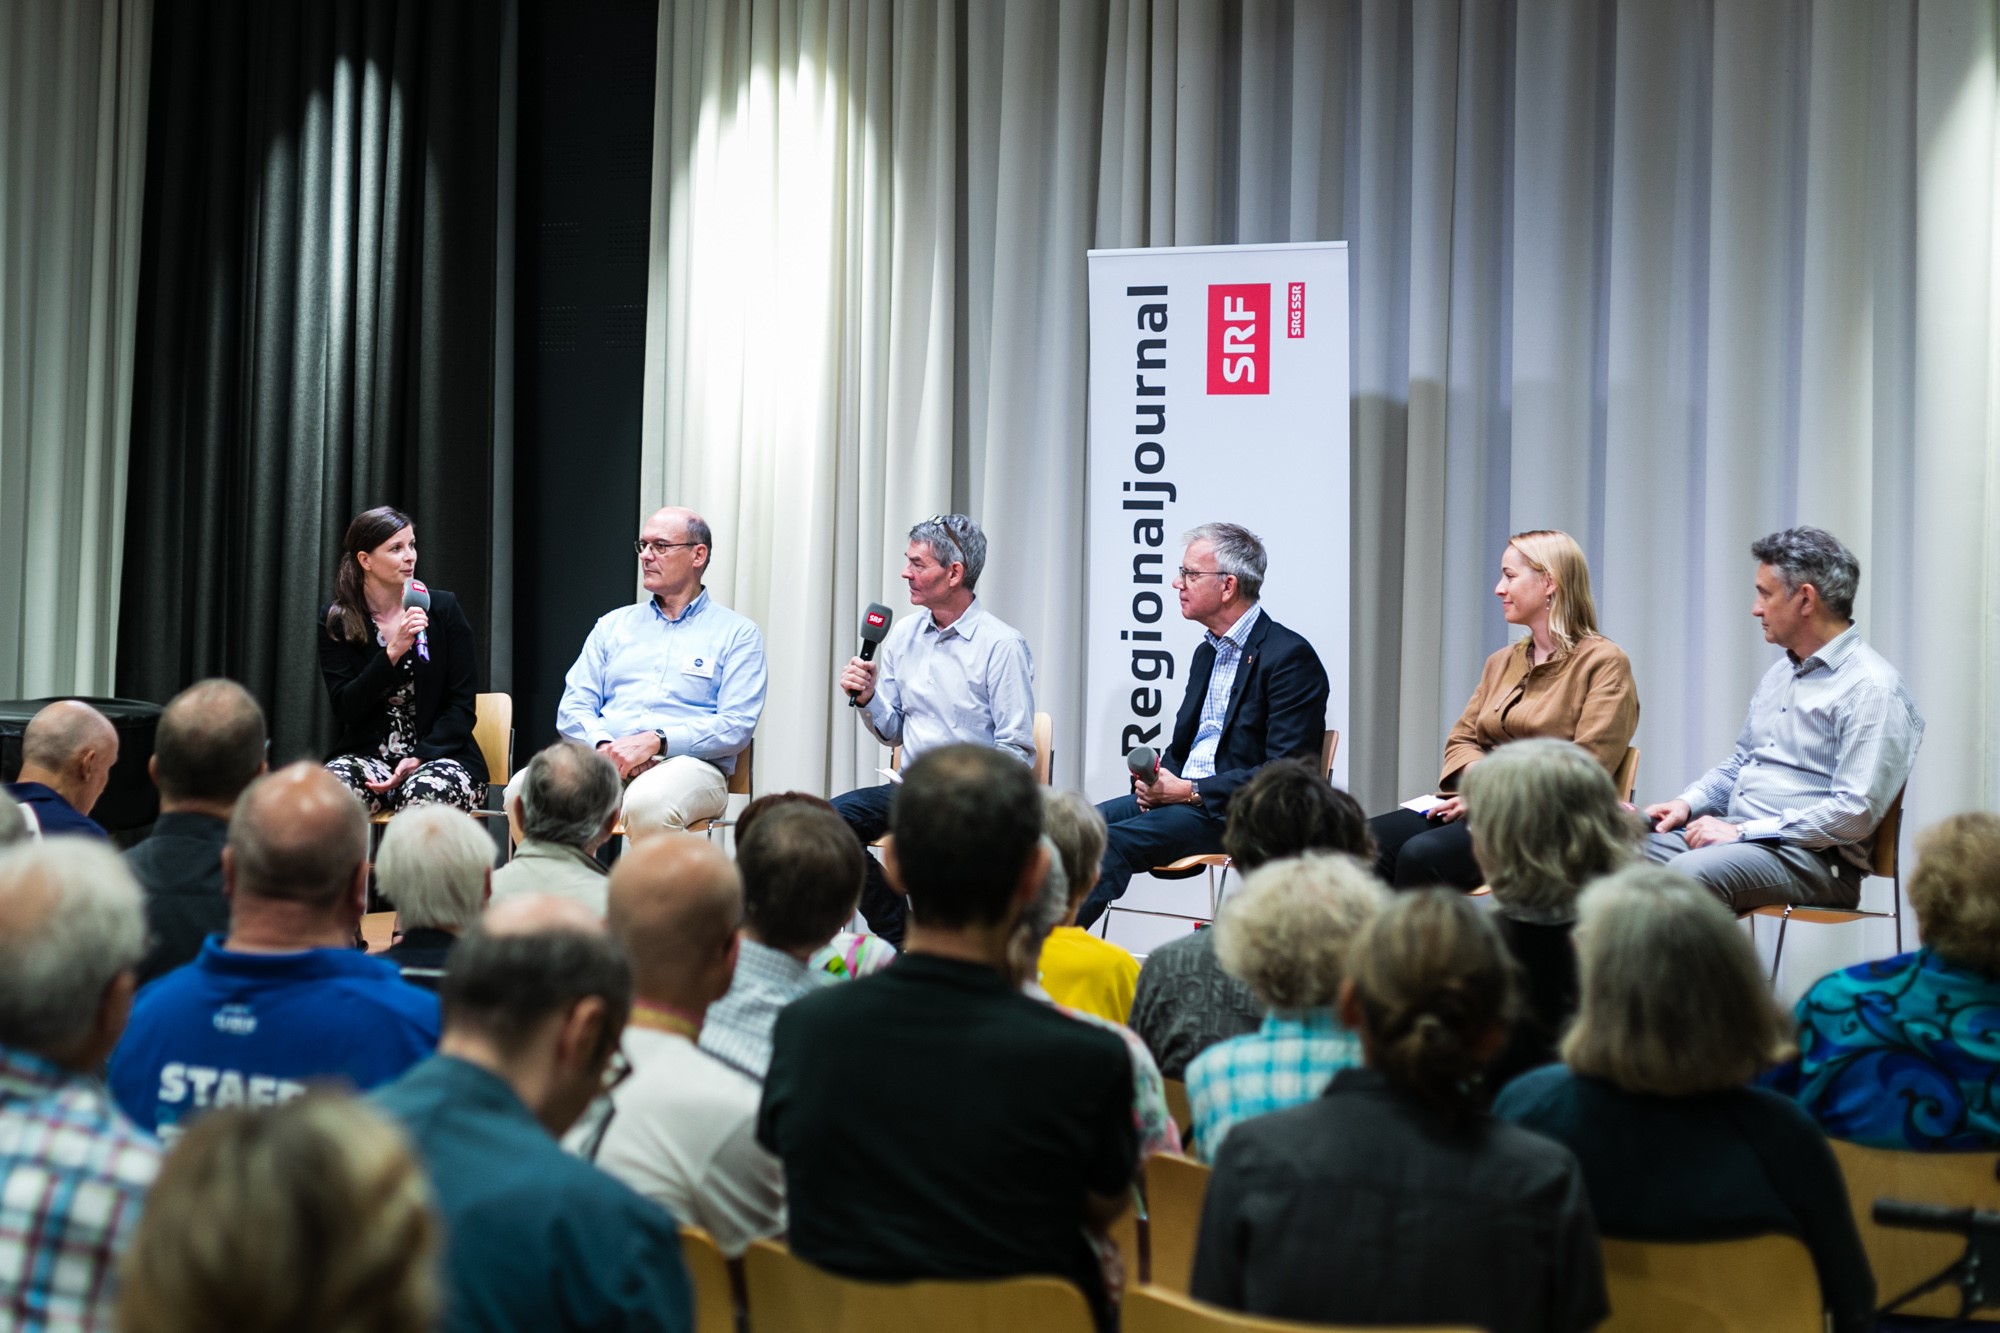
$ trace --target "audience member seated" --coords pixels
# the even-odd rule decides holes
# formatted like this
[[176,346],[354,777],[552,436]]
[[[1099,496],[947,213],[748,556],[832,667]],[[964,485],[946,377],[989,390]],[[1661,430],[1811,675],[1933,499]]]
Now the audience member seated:
[[1365,864],[1350,856],[1316,853],[1269,863],[1253,873],[1225,906],[1213,931],[1220,965],[1248,986],[1267,1013],[1258,1031],[1229,1038],[1208,1048],[1189,1063],[1186,1080],[1194,1118],[1194,1152],[1211,1162],[1235,1124],[1316,1098],[1337,1071],[1361,1064],[1359,1041],[1335,1012],[1347,952],[1357,934],[1384,907],[1388,893]]
[[1576,1153],[1601,1235],[1637,1240],[1710,1241],[1776,1232],[1798,1236],[1811,1252],[1835,1333],[1856,1333],[1873,1327],[1874,1287],[1837,1162],[1811,1118],[1777,1094],[1745,1086],[1760,1070],[1790,1051],[1786,1020],[1769,995],[1752,944],[1711,891],[1669,870],[1632,866],[1586,891],[1575,936],[1582,977],[1581,1007],[1562,1048],[1567,1066],[1531,1071],[1502,1091],[1494,1115],[1551,1137]]
[[400,938],[379,956],[396,967],[405,981],[437,992],[458,938],[476,923],[491,893],[495,845],[477,819],[445,804],[423,804],[405,809],[387,827],[378,850],[376,872],[378,891],[396,907]]
[[119,738],[113,725],[97,710],[78,700],[58,700],[41,709],[22,732],[22,766],[16,780],[4,786],[7,793],[23,806],[42,836],[75,834],[107,840],[107,831],[88,817],[105,788],[119,752]]
[[1071,900],[1061,923],[1047,936],[1040,953],[1040,983],[1056,1003],[1122,1024],[1129,1023],[1140,964],[1129,952],[1075,925],[1076,910],[1086,899],[1100,874],[1108,827],[1094,805],[1078,793],[1044,788],[1044,829],[1056,846]]
[[751,1240],[785,1230],[782,1167],[754,1139],[759,1085],[701,1050],[696,1043],[708,1007],[727,992],[736,962],[744,899],[738,874],[724,853],[696,835],[661,835],[622,855],[611,876],[609,930],[630,955],[635,999],[620,1045],[629,1071],[573,1130],[567,1144],[683,1221],[703,1227],[729,1257],[738,1257]]
[[146,948],[144,911],[138,888],[110,850],[76,839],[54,839],[0,853],[0,1184],[0,1325],[10,1329],[92,1330],[112,1328],[118,1256],[125,1250],[159,1163],[159,1146],[116,1108],[96,1073],[124,1027],[136,985],[135,969]]
[[495,905],[458,946],[441,992],[447,1024],[437,1054],[376,1094],[375,1103],[402,1122],[428,1172],[445,1232],[446,1333],[615,1333],[619,1330],[674,1333],[691,1327],[690,1293],[674,1218],[615,1179],[562,1150],[557,1142],[597,1094],[631,1008],[632,980],[624,952],[606,935],[602,921],[579,903],[549,896],[525,896]]
[[[898,951],[892,943],[873,933],[842,929],[807,961],[808,970],[817,984],[832,984],[872,974],[894,961]],[[766,794],[749,802],[737,816],[734,825],[735,845],[739,846],[753,824],[766,811],[786,804],[802,804],[837,814],[836,805],[822,797],[801,791],[786,791]],[[868,890],[864,879],[864,899]]]
[[[1217,960],[1212,930],[1203,929],[1170,942],[1149,954],[1138,980],[1130,1022],[1155,1056],[1166,1079],[1185,1079],[1188,1063],[1203,1050],[1224,1039],[1258,1031],[1265,1011],[1246,985],[1226,973]],[[1233,799],[1223,839],[1233,875],[1245,875],[1270,861],[1314,851],[1343,852],[1370,862],[1377,856],[1360,806],[1304,761],[1290,760],[1266,764]]]
[[4,795],[0,795],[0,850],[30,840],[33,834],[20,803]]
[[1907,889],[1924,945],[1913,952],[1848,968],[1819,980],[1797,1004],[1798,1056],[1772,1074],[1769,1084],[1794,1098],[1833,1137],[1882,1148],[1953,1152],[2000,1150],[2000,1097],[1996,1097],[1993,1021],[1968,1024],[1968,1016],[2000,1013],[2000,814],[1977,812],[1954,815],[1925,833]]
[[606,910],[606,870],[595,858],[600,847],[610,838],[619,818],[623,792],[616,765],[602,752],[569,740],[561,740],[533,756],[508,800],[508,819],[521,840],[512,859],[492,876],[492,894],[497,901],[519,894],[549,894],[578,901],[601,917]]
[[1483,1328],[1491,1333],[1563,1333],[1594,1328],[1609,1312],[1598,1242],[1580,1168],[1568,1149],[1479,1111],[1478,1075],[1506,1037],[1514,981],[1506,948],[1479,908],[1456,891],[1416,890],[1402,894],[1363,929],[1350,955],[1341,998],[1342,1019],[1360,1035],[1366,1067],[1340,1071],[1319,1099],[1236,1126],[1221,1149],[1205,1200],[1192,1283],[1195,1298],[1267,1318],[1358,1325],[1424,1324]]
[[160,812],[149,836],[123,854],[127,865],[145,892],[151,945],[139,973],[141,985],[194,959],[208,935],[227,931],[230,908],[222,886],[222,853],[236,801],[251,781],[267,771],[265,718],[255,699],[236,682],[218,678],[200,681],[177,695],[160,714],[149,772],[160,794]]
[[206,1116],[177,1143],[156,1183],[127,1260],[119,1328],[127,1333],[430,1333],[439,1307],[435,1263],[438,1235],[425,1183],[403,1136],[378,1113],[339,1093],[316,1093],[274,1109],[233,1109]]
[[[1164,1081],[1145,1043],[1129,1027],[1093,1013],[1057,1002],[1037,978],[1043,970],[1041,958],[1048,940],[1060,922],[1071,919],[1078,896],[1068,879],[1067,858],[1057,840],[1045,832],[1041,841],[1050,861],[1041,889],[1024,912],[1009,950],[1009,975],[1025,995],[1054,1006],[1073,1017],[1112,1032],[1126,1043],[1134,1082],[1133,1119],[1139,1136],[1138,1157],[1140,1164],[1157,1153],[1182,1151],[1180,1136],[1166,1101]],[[1107,1268],[1107,1279],[1122,1283],[1122,1276]],[[1095,872],[1095,861],[1090,861],[1086,874]],[[1095,815],[1094,807],[1085,802],[1082,807]],[[1050,811],[1045,801],[1045,819]]]
[[141,994],[110,1064],[110,1086],[122,1109],[140,1124],[170,1139],[203,1110],[239,1105],[266,1106],[298,1096],[312,1079],[341,1079],[363,1090],[392,1079],[431,1051],[439,1035],[436,998],[402,982],[393,966],[353,948],[366,899],[368,829],[362,807],[338,780],[317,765],[301,762],[254,781],[237,804],[223,856],[224,883],[232,904],[228,935],[208,938],[194,963],[164,975]]
[[1109,1323],[1102,1271],[1085,1229],[1103,1230],[1128,1206],[1136,1159],[1130,1059],[1118,1038],[1021,994],[1010,978],[1009,949],[1026,908],[1042,889],[1048,858],[1040,843],[1041,798],[1032,772],[1011,755],[984,747],[953,745],[928,752],[908,768],[894,804],[884,872],[909,901],[905,954],[880,974],[808,994],[780,1013],[759,1119],[758,1139],[784,1161],[792,1253],[831,1272],[878,1281],[1050,1274],[1078,1284]]
[[1502,745],[1465,773],[1461,788],[1474,854],[1492,894],[1499,932],[1522,969],[1524,985],[1519,1020],[1485,1078],[1489,1089],[1499,1089],[1523,1071],[1557,1060],[1556,1045],[1577,1004],[1577,965],[1570,939],[1578,895],[1589,881],[1617,870],[1633,858],[1644,831],[1635,816],[1624,807],[1609,776],[1590,752],[1568,741],[1534,738]]
[[741,876],[745,910],[739,956],[728,992],[709,1009],[700,1034],[700,1047],[721,1062],[761,1082],[770,1064],[772,1027],[781,1009],[819,988],[807,964],[854,915],[862,892],[864,851],[842,818],[831,812],[795,802],[764,811],[736,844],[736,865]]

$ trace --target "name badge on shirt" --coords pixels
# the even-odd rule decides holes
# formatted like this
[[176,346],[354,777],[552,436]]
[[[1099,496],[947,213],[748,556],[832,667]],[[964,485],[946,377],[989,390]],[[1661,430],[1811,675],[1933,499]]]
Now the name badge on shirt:
[[711,680],[715,674],[715,664],[713,659],[703,656],[694,656],[689,658],[683,668],[683,674]]

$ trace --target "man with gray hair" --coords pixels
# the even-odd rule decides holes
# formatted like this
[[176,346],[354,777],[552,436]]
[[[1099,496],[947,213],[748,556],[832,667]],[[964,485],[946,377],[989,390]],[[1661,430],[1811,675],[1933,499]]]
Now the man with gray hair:
[[252,783],[237,804],[223,856],[224,884],[232,905],[228,935],[208,937],[195,961],[149,984],[134,1006],[130,1023],[110,1062],[110,1086],[121,1108],[140,1124],[170,1139],[192,1118],[211,1107],[271,1105],[301,1095],[309,1080],[338,1079],[365,1090],[396,1076],[434,1048],[438,1032],[437,998],[402,981],[393,966],[354,948],[365,904],[368,874],[366,814],[347,788],[318,764],[300,761]]
[[1702,882],[1740,914],[1776,902],[1854,908],[1868,868],[1875,830],[1908,779],[1925,726],[1898,672],[1861,639],[1852,614],[1860,563],[1835,537],[1816,527],[1793,527],[1752,543],[1751,554],[1758,561],[1752,612],[1762,623],[1764,638],[1785,651],[1764,673],[1732,753],[1672,801],[1646,807],[1654,831],[1643,846],[1644,856]]
[[[1255,534],[1235,523],[1211,522],[1190,530],[1174,583],[1182,616],[1207,631],[1195,654],[1168,746],[1149,777],[1133,776],[1131,794],[1101,803],[1109,834],[1099,883],[1077,913],[1077,925],[1086,928],[1125,891],[1132,875],[1188,855],[1221,852],[1230,798],[1266,763],[1291,757],[1319,763],[1331,685],[1312,644],[1265,613],[1259,600],[1267,566],[1265,547]],[[1134,696],[1149,695],[1156,711],[1160,692],[1141,689]]]
[[492,894],[499,900],[526,893],[550,894],[578,901],[601,918],[606,912],[608,885],[605,869],[594,857],[617,824],[622,796],[617,770],[610,759],[576,742],[561,740],[533,756],[508,798],[508,814],[523,838],[512,860],[492,875]]
[[159,1163],[160,1147],[118,1110],[95,1073],[124,1028],[137,983],[135,968],[145,948],[145,917],[138,887],[111,850],[79,839],[54,839],[0,854],[0,1183],[0,1254],[0,1324],[49,1329],[111,1328],[115,1321],[117,1260],[131,1237]]
[[447,804],[425,803],[403,810],[390,822],[377,852],[377,888],[396,908],[400,938],[379,956],[397,967],[404,980],[435,992],[444,976],[450,954],[459,937],[477,922],[490,894],[495,844],[475,818]]
[[108,840],[107,831],[88,817],[105,788],[119,752],[119,738],[108,718],[81,700],[55,700],[39,710],[23,732],[21,769],[15,781],[6,785],[5,792],[27,809],[26,813],[44,836],[75,834]]
[[0,798],[0,850],[33,837],[21,805],[12,799]]
[[[874,662],[851,657],[836,681],[859,711],[863,725],[883,746],[900,746],[905,769],[927,751],[955,743],[994,747],[1032,766],[1035,760],[1032,655],[1024,636],[982,608],[974,592],[986,561],[987,539],[975,521],[962,514],[929,517],[910,529],[903,572],[912,605],[920,610],[893,625]],[[894,783],[851,790],[832,802],[865,847],[887,833]],[[869,857],[860,908],[874,932],[900,947],[904,931],[904,901],[890,889],[878,862]]]

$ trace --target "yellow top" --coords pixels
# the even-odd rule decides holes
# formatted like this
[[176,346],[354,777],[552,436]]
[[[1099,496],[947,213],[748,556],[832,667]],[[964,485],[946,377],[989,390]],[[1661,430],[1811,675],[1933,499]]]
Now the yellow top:
[[1058,1004],[1124,1024],[1129,1023],[1140,965],[1130,953],[1076,926],[1057,927],[1045,942],[1040,961],[1042,986]]

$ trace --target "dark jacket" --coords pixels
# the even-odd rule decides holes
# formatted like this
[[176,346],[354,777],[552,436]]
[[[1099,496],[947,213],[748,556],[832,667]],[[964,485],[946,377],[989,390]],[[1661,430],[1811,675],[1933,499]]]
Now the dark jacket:
[[194,960],[208,935],[228,932],[231,906],[223,891],[221,856],[228,834],[228,822],[208,814],[171,812],[160,815],[150,836],[123,854],[127,865],[144,890],[151,945],[138,973],[141,984]]
[[[1215,774],[1199,779],[1204,808],[1223,818],[1230,796],[1268,761],[1299,757],[1317,765],[1323,742],[1329,690],[1328,676],[1309,641],[1278,623],[1267,612],[1258,618],[1244,645],[1215,758]],[[1165,766],[1179,775],[1194,742],[1216,654],[1205,638],[1195,653]]]
[[[478,682],[473,632],[454,594],[432,588],[427,662],[413,646],[406,660],[415,663],[415,755],[419,760],[452,759],[461,763],[478,783],[489,780],[484,758],[473,739]],[[385,699],[399,684],[400,664],[391,662],[384,648],[371,639],[364,644],[350,642],[327,627],[327,608],[321,608],[319,641],[320,663],[340,734],[331,754],[375,755],[388,736],[389,720]]]

